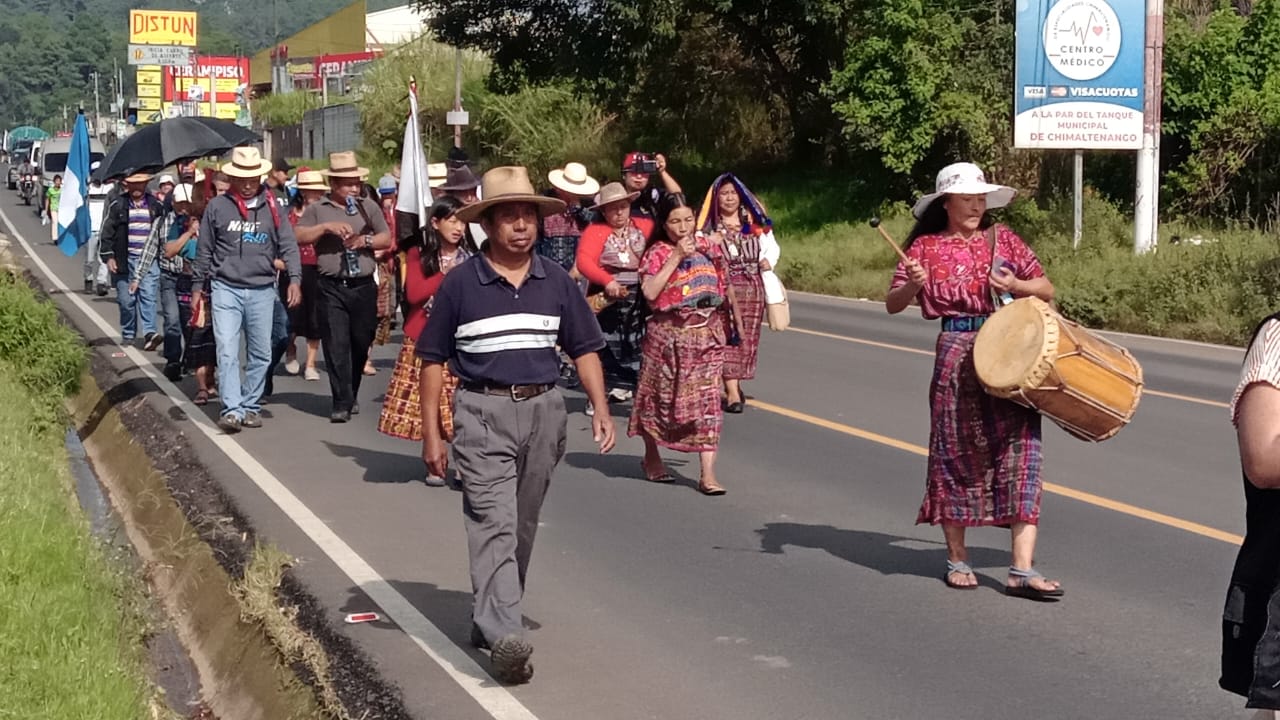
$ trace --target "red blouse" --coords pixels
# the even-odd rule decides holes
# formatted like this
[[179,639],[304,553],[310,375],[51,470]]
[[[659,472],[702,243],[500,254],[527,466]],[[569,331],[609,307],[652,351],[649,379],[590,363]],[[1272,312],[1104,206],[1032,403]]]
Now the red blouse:
[[[318,262],[314,244],[304,244],[298,243],[301,265],[315,266]],[[301,217],[301,211],[295,208],[290,210],[288,217],[291,227],[296,227]]]
[[[992,254],[986,232],[982,231],[967,239],[957,236],[927,235],[919,237],[906,251],[907,256],[920,262],[928,273],[929,279],[918,295],[922,316],[927,319],[984,315],[992,313],[995,309],[990,294],[989,276],[992,263]],[[998,226],[995,251],[998,257],[1008,262],[1017,278],[1024,281],[1044,276],[1043,268],[1034,253],[1019,236],[1005,226]],[[891,283],[891,290],[906,284],[909,278],[904,263],[899,262]]]
[[428,318],[426,308],[427,301],[437,292],[443,281],[445,273],[436,273],[429,277],[424,275],[421,260],[421,246],[413,246],[405,255],[405,280],[404,297],[409,309],[405,320],[404,333],[407,338],[417,340],[425,328]]
[[[604,268],[601,262],[605,249],[606,242],[613,233],[613,229],[606,223],[593,223],[586,228],[579,239],[577,250],[577,269],[593,285],[606,286],[615,279],[613,274]],[[641,233],[646,240],[651,236],[654,228],[653,220],[633,217],[629,220]],[[638,269],[641,255],[645,252],[643,246],[629,251],[630,258]]]

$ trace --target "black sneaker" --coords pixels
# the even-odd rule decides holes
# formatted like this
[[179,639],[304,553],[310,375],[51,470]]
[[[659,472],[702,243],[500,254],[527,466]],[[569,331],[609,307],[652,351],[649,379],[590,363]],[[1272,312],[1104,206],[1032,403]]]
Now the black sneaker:
[[147,333],[144,338],[143,349],[146,351],[153,351],[160,345],[164,338],[158,333]]
[[107,296],[109,291],[107,285],[96,285],[96,295],[99,297],[103,297]]
[[241,424],[245,428],[261,428],[263,424],[259,413],[249,412],[245,417]]
[[166,378],[175,383],[181,381],[183,374],[183,369],[181,363],[174,362],[170,362],[165,365],[163,372]]
[[331,423],[346,423],[351,419],[351,415],[350,411],[342,410],[334,410],[329,417]]
[[528,661],[533,651],[531,643],[521,636],[513,634],[502,638],[493,645],[491,653],[491,664],[493,676],[501,682],[509,684],[520,684],[529,682],[533,675],[533,665]]
[[489,645],[482,632],[474,622],[471,627],[470,636],[470,642],[472,646],[478,649],[485,650],[489,650]]
[[93,279],[84,279],[84,292],[87,294],[91,294],[95,289],[95,284]]
[[241,431],[243,424],[239,418],[233,415],[227,414],[220,417],[217,423],[219,427],[227,434],[235,434]]

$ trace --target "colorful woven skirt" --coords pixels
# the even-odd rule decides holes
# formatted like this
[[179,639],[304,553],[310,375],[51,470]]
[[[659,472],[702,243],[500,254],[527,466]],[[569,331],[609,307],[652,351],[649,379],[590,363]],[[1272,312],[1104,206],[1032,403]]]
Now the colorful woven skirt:
[[[390,436],[407,440],[422,441],[422,433],[420,380],[423,363],[415,352],[416,340],[406,338],[403,343],[384,397],[377,431]],[[442,434],[447,442],[451,442],[453,437],[453,397],[458,384],[457,380],[449,371],[447,365],[443,368],[444,382],[439,404]]]
[[729,283],[736,299],[737,311],[742,315],[738,319],[741,341],[738,346],[725,347],[724,374],[725,379],[747,380],[755,377],[762,327],[766,310],[766,301],[762,277],[758,272],[730,270]]
[[1005,527],[1017,522],[1038,523],[1042,489],[1041,471],[1042,455],[1040,415],[1033,410],[987,394],[977,378],[972,353],[977,333],[943,332],[938,337],[935,368],[931,385],[931,426],[926,494],[916,523]]
[[648,322],[642,344],[643,356],[628,431],[629,436],[651,436],[659,445],[682,452],[713,451],[717,449],[723,424],[723,415],[720,398],[724,350],[724,315],[717,311],[709,317],[689,322],[667,313],[654,315]]
[[387,259],[378,264],[377,313],[378,323],[375,334],[374,345],[386,345],[390,338],[396,305],[395,298],[396,292],[395,279],[397,272],[397,257],[391,254]]

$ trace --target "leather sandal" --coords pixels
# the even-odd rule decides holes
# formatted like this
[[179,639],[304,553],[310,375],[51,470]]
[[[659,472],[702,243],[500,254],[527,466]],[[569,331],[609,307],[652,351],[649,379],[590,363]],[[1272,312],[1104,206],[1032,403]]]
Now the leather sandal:
[[1064,596],[1065,592],[1061,587],[1052,589],[1040,589],[1032,586],[1031,582],[1036,579],[1046,580],[1045,576],[1033,569],[1027,570],[1018,569],[1011,566],[1009,572],[1009,579],[1010,583],[1005,586],[1005,595],[1037,601],[1046,601],[1055,600]]
[[[976,575],[968,564],[962,561],[955,561],[947,560],[947,570],[943,578],[946,585],[950,588],[958,590],[976,590],[978,586]],[[975,582],[971,585],[957,583],[952,580],[952,574],[973,576]]]
[[728,490],[717,484],[708,484],[702,481],[700,481],[698,485],[698,491],[703,494],[709,496],[722,496],[726,494]]

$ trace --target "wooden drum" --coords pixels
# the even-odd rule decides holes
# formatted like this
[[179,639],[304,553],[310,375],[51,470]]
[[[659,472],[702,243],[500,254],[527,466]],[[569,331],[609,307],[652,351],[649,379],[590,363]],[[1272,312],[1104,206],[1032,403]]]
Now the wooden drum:
[[974,359],[977,376],[990,395],[1008,399],[1041,412],[1075,437],[1095,442],[1111,438],[1132,419],[1140,399],[1143,382],[1142,368],[1127,350],[1096,335],[1057,314],[1045,301],[1027,296],[1002,307],[985,322],[975,340]]

